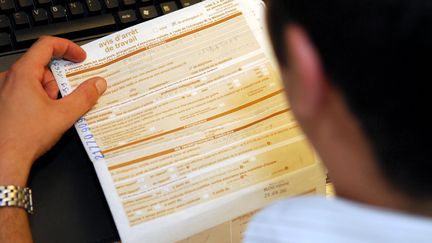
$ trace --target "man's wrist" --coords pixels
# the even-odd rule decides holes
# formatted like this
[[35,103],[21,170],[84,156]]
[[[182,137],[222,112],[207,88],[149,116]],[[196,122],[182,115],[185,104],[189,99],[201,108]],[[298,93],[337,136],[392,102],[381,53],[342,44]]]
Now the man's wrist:
[[31,160],[30,162],[20,158],[16,158],[10,157],[11,158],[3,157],[0,152],[0,185],[12,185],[24,187],[26,186],[30,170]]

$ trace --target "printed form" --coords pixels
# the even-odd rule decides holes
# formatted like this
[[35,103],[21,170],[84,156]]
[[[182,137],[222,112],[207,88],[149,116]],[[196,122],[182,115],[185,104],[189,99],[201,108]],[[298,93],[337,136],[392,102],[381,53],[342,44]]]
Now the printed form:
[[[280,198],[307,193],[324,193],[325,179],[315,154],[304,137],[285,99],[283,87],[265,37],[262,2],[258,0],[208,0],[163,17],[126,29],[83,46],[89,57],[82,63],[76,64],[61,60],[54,60],[51,67],[63,95],[67,95],[86,79],[96,76],[104,77],[108,83],[108,88],[95,107],[75,124],[86,150],[93,162],[123,242],[193,242],[194,234],[223,225],[233,231],[233,221],[249,219],[253,212]],[[241,229],[226,242],[241,242]],[[217,237],[228,237],[222,233]]]

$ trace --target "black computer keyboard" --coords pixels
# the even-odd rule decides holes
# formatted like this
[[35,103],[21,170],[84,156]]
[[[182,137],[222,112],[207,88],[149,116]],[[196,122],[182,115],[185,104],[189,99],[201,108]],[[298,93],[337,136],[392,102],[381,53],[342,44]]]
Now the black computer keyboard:
[[0,0],[0,56],[10,53],[19,52],[25,50],[36,40],[41,36],[46,35],[58,36],[74,40],[82,40],[88,38],[101,36],[162,15],[170,13],[180,8],[186,7],[201,1],[202,0],[85,0]]

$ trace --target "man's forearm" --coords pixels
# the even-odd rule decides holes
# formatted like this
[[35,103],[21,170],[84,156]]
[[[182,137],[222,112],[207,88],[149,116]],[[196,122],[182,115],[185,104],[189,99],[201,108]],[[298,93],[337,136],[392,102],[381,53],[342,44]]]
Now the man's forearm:
[[22,243],[32,242],[32,239],[28,219],[27,212],[23,209],[19,208],[15,208],[9,207],[11,208],[0,208],[0,242],[5,243],[14,242],[12,243],[24,242]]
[[[32,240],[27,213],[24,209],[20,208],[10,207],[0,207],[0,242],[5,243],[14,242],[32,242]],[[18,161],[14,161],[13,165],[11,160],[6,161],[2,160],[4,161],[0,161],[0,185],[12,185],[24,187],[26,186],[28,176],[29,172],[28,168],[15,166]]]

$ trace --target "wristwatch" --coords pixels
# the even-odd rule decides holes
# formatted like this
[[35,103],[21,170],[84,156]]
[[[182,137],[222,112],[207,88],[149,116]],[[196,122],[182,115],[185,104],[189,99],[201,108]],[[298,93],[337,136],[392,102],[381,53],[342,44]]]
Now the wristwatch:
[[32,192],[30,188],[11,185],[3,186],[0,185],[0,207],[17,207],[25,209],[29,214],[33,214]]

